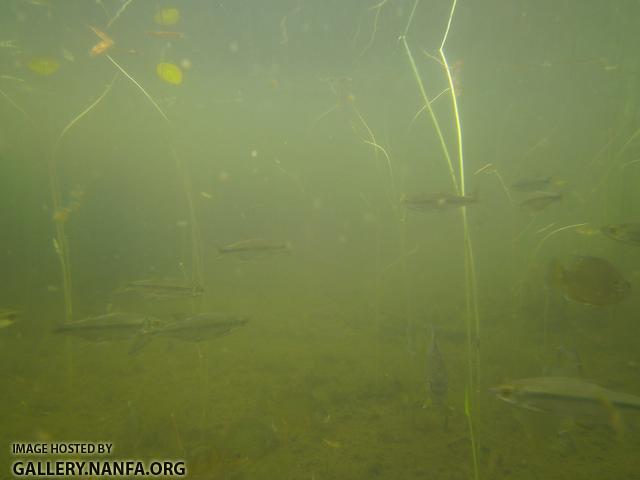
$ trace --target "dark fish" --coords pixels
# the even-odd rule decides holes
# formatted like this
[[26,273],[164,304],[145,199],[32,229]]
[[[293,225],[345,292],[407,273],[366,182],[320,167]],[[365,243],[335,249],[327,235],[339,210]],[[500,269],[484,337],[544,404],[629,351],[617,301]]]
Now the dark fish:
[[519,380],[493,388],[492,390],[501,400],[533,411],[575,416],[595,416],[604,414],[610,417],[611,409],[640,412],[640,397],[629,394],[616,392],[604,388],[598,385],[574,378],[562,377],[539,377]]
[[406,196],[400,202],[409,209],[419,211],[440,211],[452,208],[467,206],[473,204],[478,203],[478,198],[476,193],[464,196],[460,195],[445,193],[423,193]]
[[520,207],[533,212],[537,212],[541,211],[553,203],[560,201],[562,198],[562,194],[555,192],[543,192],[535,196],[529,198],[525,200],[520,203]]
[[637,223],[627,223],[607,225],[601,228],[601,232],[606,236],[617,241],[640,246],[640,223],[636,222]]
[[427,372],[426,376],[428,389],[431,398],[433,402],[440,405],[445,405],[448,391],[448,375],[445,363],[437,342],[435,334],[435,329],[432,328],[431,339],[427,351]]
[[258,238],[254,238],[239,241],[219,248],[220,256],[232,255],[245,260],[256,259],[275,254],[287,253],[291,253],[291,244],[287,242],[272,241]]
[[93,341],[106,341],[128,339],[134,338],[139,333],[155,324],[159,324],[159,320],[142,314],[130,313],[109,313],[104,315],[92,316],[78,321],[63,323],[54,329],[54,333],[58,333],[75,335]]
[[552,180],[551,176],[544,178],[523,178],[511,185],[514,190],[525,192],[530,192],[543,190],[547,189],[550,185]]
[[630,293],[631,285],[611,263],[602,258],[587,256],[575,256],[574,260],[566,267],[556,260],[552,261],[550,268],[550,283],[563,292],[566,298],[581,303],[596,306],[604,306],[618,303],[624,300]]
[[115,292],[119,294],[126,293],[135,293],[143,296],[144,298],[152,300],[162,300],[199,297],[204,294],[204,289],[200,285],[188,284],[180,282],[175,282],[151,280],[140,280],[131,282],[127,284],[122,288]]
[[248,322],[248,318],[239,316],[214,313],[199,313],[199,314],[176,315],[172,321],[159,325],[153,326],[142,331],[132,346],[129,354],[135,354],[153,338],[158,336],[176,338],[186,341],[193,342],[197,342],[226,335],[243,326]]

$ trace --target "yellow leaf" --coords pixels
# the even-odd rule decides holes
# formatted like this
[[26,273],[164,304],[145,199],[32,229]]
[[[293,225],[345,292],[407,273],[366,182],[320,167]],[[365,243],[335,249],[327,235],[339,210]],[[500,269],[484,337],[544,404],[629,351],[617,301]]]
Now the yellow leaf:
[[156,13],[154,17],[154,21],[158,24],[167,26],[176,24],[180,19],[180,13],[178,9],[174,8],[165,8]]
[[177,66],[173,64],[169,63],[162,62],[157,65],[156,70],[160,78],[166,82],[174,85],[178,85],[182,83],[183,79],[183,75],[181,69]]
[[36,57],[31,59],[27,65],[30,70],[35,73],[42,76],[48,76],[54,74],[58,70],[60,65],[54,58],[50,57]]

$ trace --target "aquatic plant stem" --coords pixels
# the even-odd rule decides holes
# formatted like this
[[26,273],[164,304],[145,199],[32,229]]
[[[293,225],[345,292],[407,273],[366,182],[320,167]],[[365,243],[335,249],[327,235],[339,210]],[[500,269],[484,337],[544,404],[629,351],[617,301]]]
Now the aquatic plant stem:
[[[73,314],[71,288],[71,278],[68,246],[63,224],[60,222],[56,222],[55,235],[53,239],[53,247],[61,263],[61,267],[63,279],[63,289],[65,312],[65,321],[71,321]],[[48,167],[50,188],[54,213],[60,211],[61,205],[59,184],[55,166],[55,150],[60,139],[68,129],[69,125],[63,131],[63,132],[48,155],[47,163]],[[10,97],[5,92],[0,89],[0,94],[32,124],[37,131],[37,125],[31,116]]]
[[423,108],[426,108],[429,114],[435,129],[443,151],[453,185],[456,192],[460,191],[450,154],[439,123],[431,104],[432,103],[427,94],[421,77],[417,68],[415,61],[408,44],[405,35],[400,38],[403,43],[405,51],[408,57],[417,84],[424,104]]
[[[192,280],[199,285],[203,285],[204,276],[203,271],[203,263],[199,229],[196,215],[190,176],[182,161],[175,150],[172,138],[169,138],[168,142],[170,151],[183,182],[183,189],[185,194],[191,231],[192,263]],[[144,95],[152,104],[164,120],[171,134],[172,124],[168,117],[158,104],[137,81],[116,62],[110,55],[106,54],[106,56]]]
[[474,471],[474,480],[478,480],[479,478],[478,451],[475,439],[474,427],[474,423],[472,417],[472,407],[469,394],[468,388],[465,388],[465,399],[464,408],[466,417],[468,422],[468,426],[470,434],[470,438],[472,449],[472,456]]
[[[473,313],[476,345],[475,344],[476,358],[476,383],[475,387],[477,387],[480,363],[478,342],[480,334],[480,320],[477,299],[477,279],[475,269],[475,263],[471,238],[468,223],[466,207],[463,206],[461,210],[464,231],[465,257],[465,272],[467,284],[470,288],[467,291],[466,297],[468,314]],[[450,29],[457,2],[457,0],[453,0],[452,6],[444,35],[439,50],[440,57],[448,80],[456,131],[458,152],[459,194],[463,196],[466,194],[466,188],[464,158],[462,130],[460,116],[455,87],[448,62],[444,52],[444,48]]]
[[[474,472],[474,478],[479,479],[479,470],[477,458],[478,449],[474,426],[475,418],[471,416],[476,409],[475,394],[478,388],[480,357],[479,343],[480,321],[477,297],[477,279],[472,241],[468,224],[466,207],[462,207],[461,212],[464,234],[465,303],[467,315],[468,385],[465,394],[465,410],[468,419]],[[460,117],[455,87],[449,66],[444,52],[444,48],[451,26],[458,0],[453,0],[445,31],[439,49],[439,54],[448,82],[454,116],[458,158],[458,179],[456,176],[450,154],[439,123],[427,94],[421,77],[406,38],[414,15],[421,0],[416,0],[403,35],[401,37],[408,59],[425,106],[431,118],[444,154],[455,191],[460,195],[465,195],[465,177],[462,130]]]
[[201,247],[200,230],[195,211],[195,206],[193,200],[194,196],[190,176],[188,171],[184,166],[181,159],[177,154],[172,144],[170,150],[183,181],[183,188],[185,192],[187,203],[192,243],[192,281],[198,285],[203,285],[204,281],[203,262],[203,257]]
[[[473,246],[467,216],[467,208],[463,206],[461,211],[464,234],[465,262],[465,291],[467,318],[467,346],[469,354],[469,385],[472,389],[470,399],[468,394],[465,398],[469,404],[468,411],[469,429],[474,470],[474,479],[479,479],[478,450],[474,426],[474,418],[470,413],[477,410],[477,404],[475,394],[479,388],[480,378],[480,319],[478,303],[477,279]],[[439,50],[440,55],[448,81],[454,116],[458,150],[459,193],[464,197],[466,190],[464,155],[462,129],[456,91],[451,72],[444,50],[457,4],[457,0],[453,0],[445,32]],[[473,336],[471,325],[472,317],[475,329]],[[475,353],[475,363],[471,353]]]
[[[57,169],[56,157],[58,148],[62,139],[83,117],[96,107],[109,92],[116,78],[115,75],[101,95],[85,109],[77,115],[65,126],[53,145],[49,161],[49,175],[54,214],[62,211],[62,204]],[[72,291],[72,281],[69,243],[65,231],[63,220],[55,220],[55,235],[54,246],[57,254],[60,260],[63,276],[63,288],[65,308],[65,321],[70,322],[73,318]]]
[[543,237],[538,243],[533,253],[531,261],[533,261],[539,252],[544,243],[551,237],[561,232],[566,230],[578,228],[583,227],[588,225],[588,223],[580,223],[578,224],[574,224],[561,227],[555,229]]
[[168,125],[171,126],[171,122],[167,116],[157,103],[146,91],[138,82],[117,63],[109,54],[105,54],[106,57],[140,90],[156,109]]
[[[519,288],[516,292],[516,297],[521,299],[519,303],[522,303],[523,294],[522,293],[528,273],[531,271],[535,261],[542,247],[549,239],[557,234],[568,230],[575,229],[587,226],[589,223],[578,223],[580,224],[575,224],[559,227],[546,234],[537,244],[527,263],[527,267],[522,275]],[[546,231],[546,227],[541,231]]]
[[368,141],[363,139],[364,143],[368,144],[381,151],[385,157],[391,183],[392,193],[395,197],[397,190],[393,170],[390,158],[387,152],[383,147],[376,143]]
[[372,32],[368,42],[363,49],[357,58],[360,58],[370,49],[374,42],[380,13],[385,4],[389,1],[387,0],[382,0],[377,4],[369,8],[370,11],[375,11]]
[[116,79],[115,75],[102,94],[84,110],[77,115],[66,125],[57,139],[54,145],[53,149],[55,154],[61,140],[75,124],[99,104],[102,100],[110,91]]
[[1,95],[16,109],[35,127],[36,125],[35,121],[34,121],[28,113],[21,107],[7,94],[1,89],[0,90],[0,95]]
[[116,13],[112,19],[108,21],[107,28],[108,28],[115,22],[130,4],[133,0],[127,0]]

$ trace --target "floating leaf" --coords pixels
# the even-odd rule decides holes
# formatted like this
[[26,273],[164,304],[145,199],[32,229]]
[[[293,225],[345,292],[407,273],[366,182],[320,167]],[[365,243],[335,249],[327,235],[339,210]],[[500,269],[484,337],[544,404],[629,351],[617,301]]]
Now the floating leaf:
[[36,57],[31,59],[27,65],[30,70],[35,73],[42,76],[48,76],[53,74],[59,69],[60,65],[54,58],[50,57]]
[[180,19],[180,13],[178,9],[174,8],[165,8],[156,13],[154,17],[154,21],[158,24],[167,26],[176,24]]
[[183,79],[183,75],[181,69],[177,66],[171,63],[162,62],[157,65],[156,70],[160,78],[166,82],[174,85],[178,85],[182,83]]

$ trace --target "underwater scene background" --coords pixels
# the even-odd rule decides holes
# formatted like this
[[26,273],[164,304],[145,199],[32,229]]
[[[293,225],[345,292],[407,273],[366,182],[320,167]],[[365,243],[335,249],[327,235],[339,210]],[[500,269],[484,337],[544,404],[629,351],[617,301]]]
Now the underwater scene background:
[[639,478],[640,418],[639,288],[640,280],[640,130],[637,31],[640,26],[640,3],[634,1],[300,0],[175,1],[119,0],[6,0],[0,3],[0,287],[0,478],[10,478],[11,442],[113,441],[116,458],[185,459],[190,479],[475,479]]

